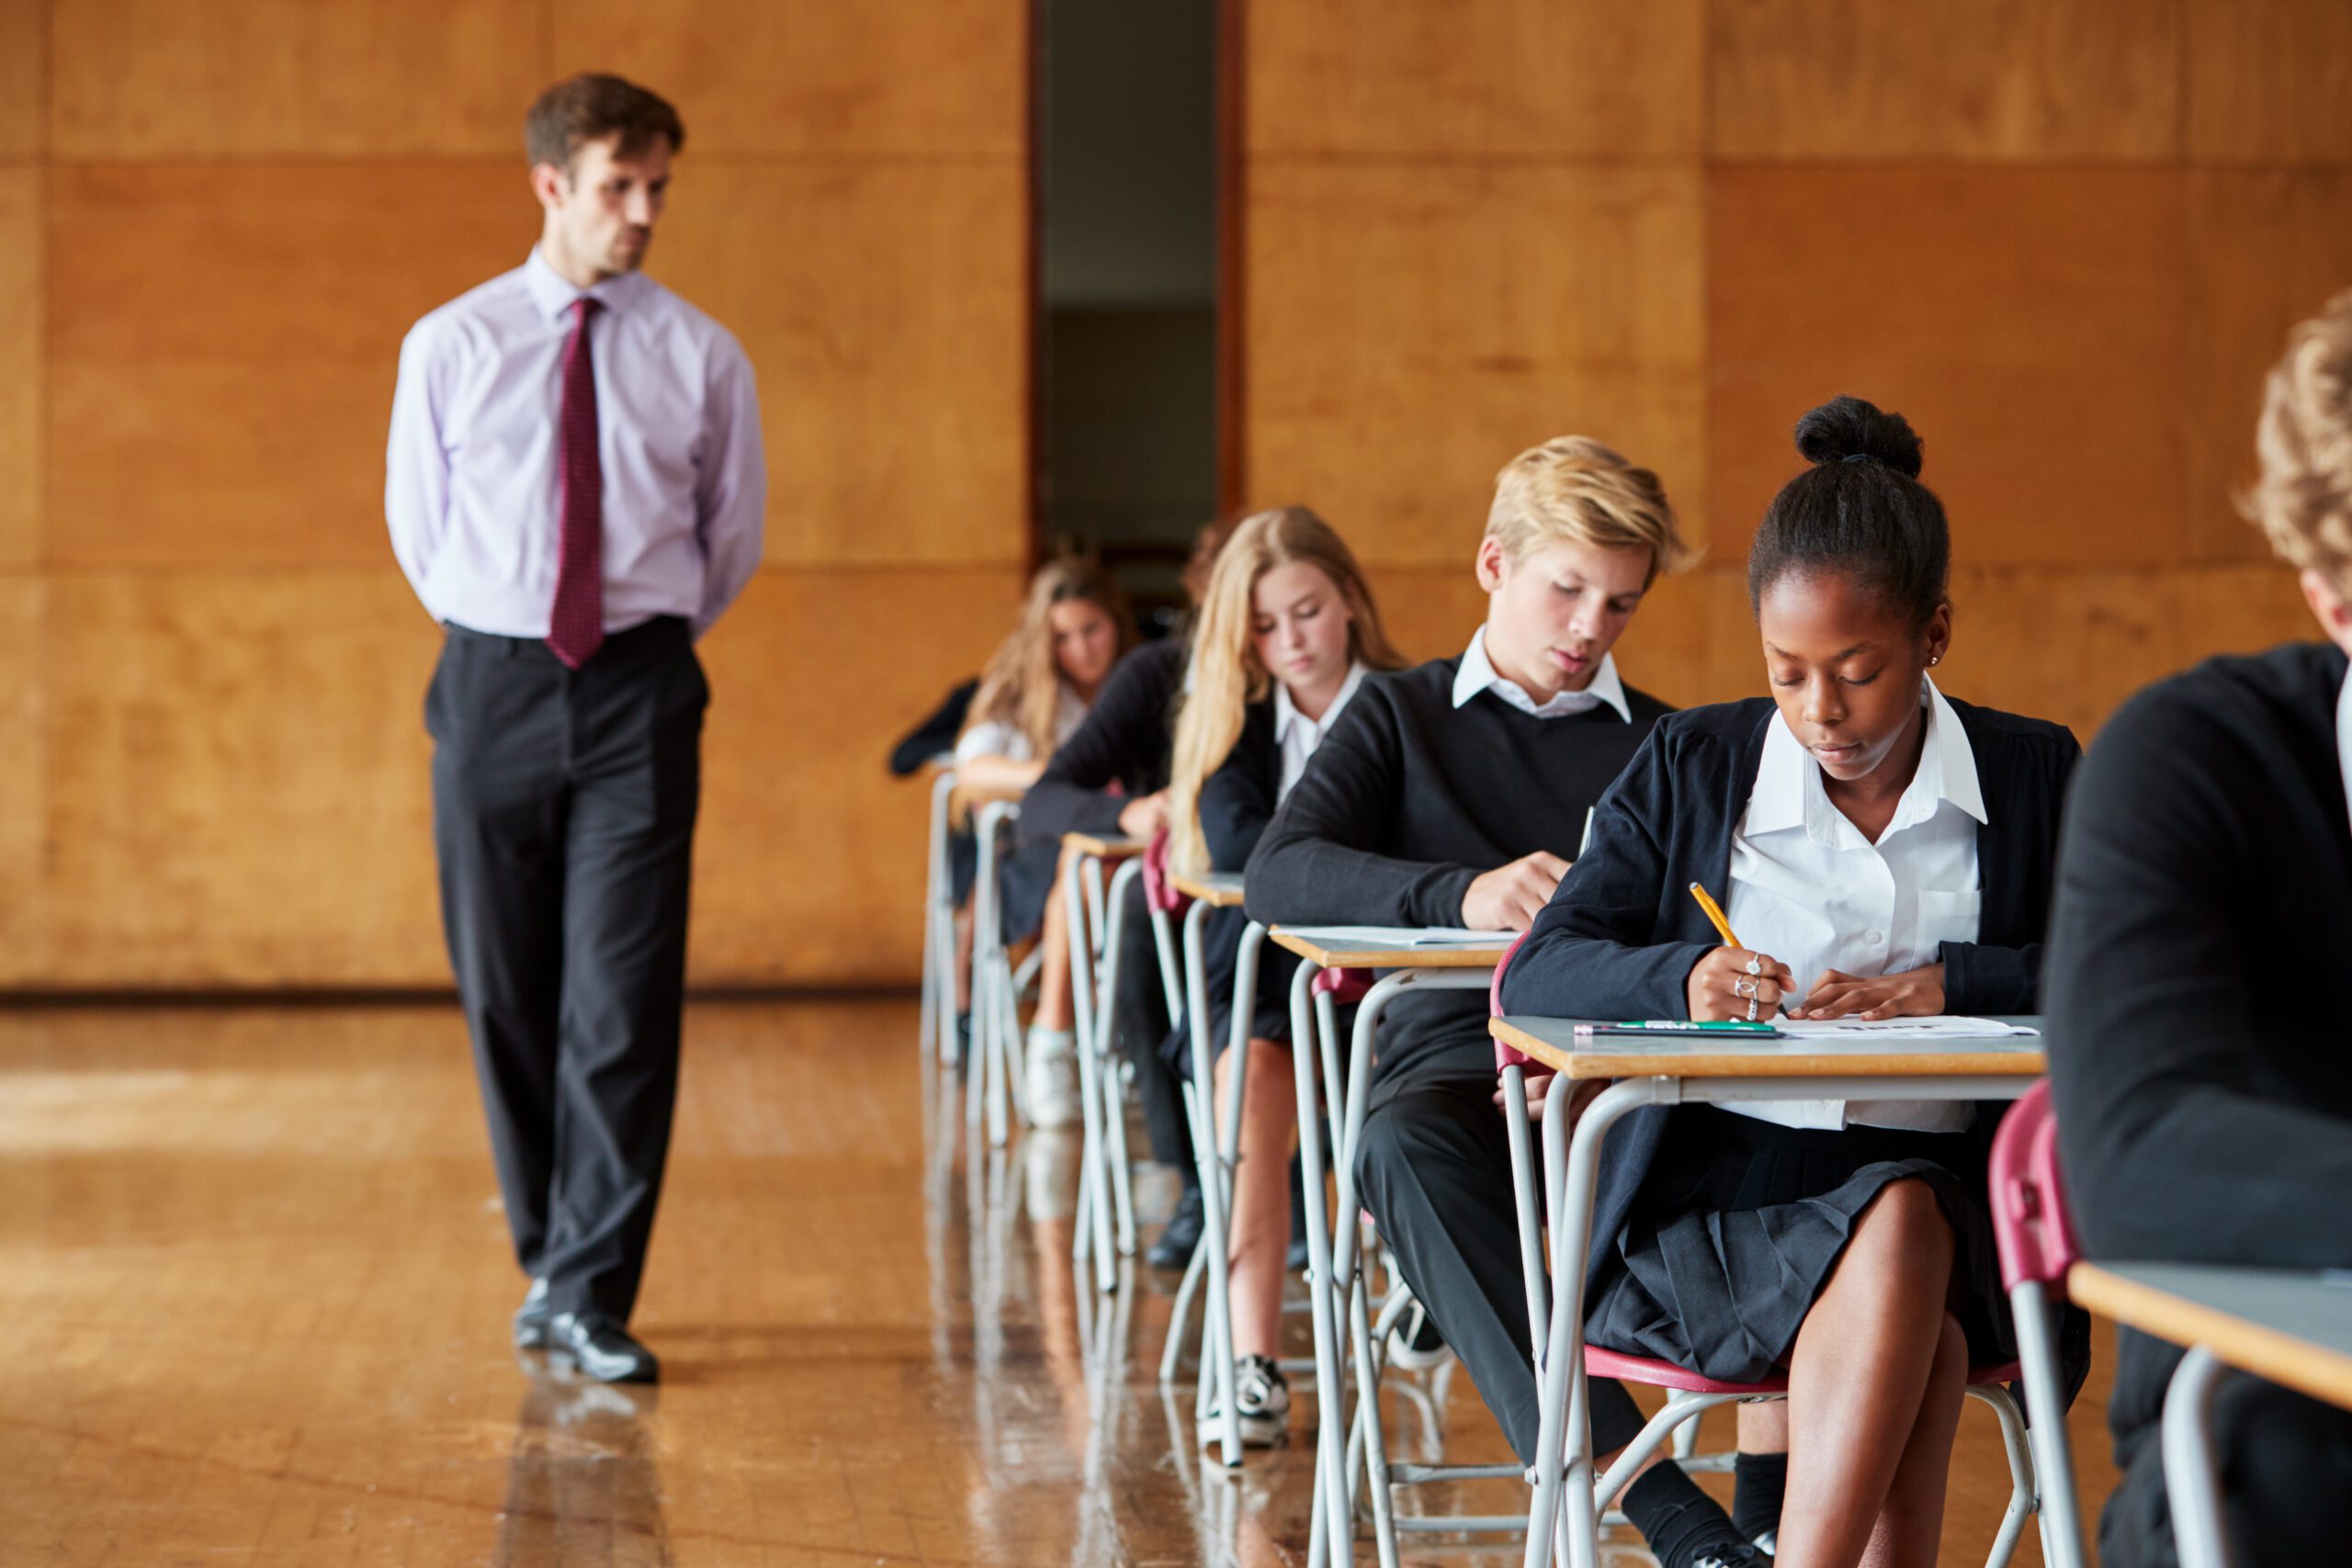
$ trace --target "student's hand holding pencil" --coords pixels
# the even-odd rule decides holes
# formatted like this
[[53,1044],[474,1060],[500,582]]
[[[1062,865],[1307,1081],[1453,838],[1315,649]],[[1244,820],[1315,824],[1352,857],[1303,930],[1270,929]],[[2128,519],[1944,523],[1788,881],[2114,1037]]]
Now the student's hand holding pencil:
[[1692,969],[1685,984],[1690,1017],[1693,1021],[1750,1021],[1773,1017],[1785,995],[1794,990],[1794,977],[1786,965],[1771,956],[1732,946],[1713,948]]

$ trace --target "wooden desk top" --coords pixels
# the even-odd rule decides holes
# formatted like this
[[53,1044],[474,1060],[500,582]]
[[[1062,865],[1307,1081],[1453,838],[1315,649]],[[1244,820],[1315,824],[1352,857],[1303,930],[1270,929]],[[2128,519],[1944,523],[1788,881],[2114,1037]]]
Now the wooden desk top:
[[[1688,1036],[1606,1036],[1577,1041],[1577,1020],[1513,1016],[1489,1020],[1493,1037],[1574,1079],[1659,1077],[1710,1078],[1860,1077],[2039,1076],[2047,1069],[2043,1043],[2039,1037],[1996,1036],[1907,1042],[1895,1046],[1861,1039],[1851,1042],[1762,1038],[1711,1040]],[[2037,1019],[2003,1020],[2038,1025]]]
[[1170,884],[1177,892],[1215,908],[1235,908],[1243,905],[1243,878],[1239,873],[1207,873],[1197,875],[1177,874],[1170,877]]
[[2183,1347],[2203,1346],[2225,1364],[2352,1411],[2352,1282],[2337,1283],[2315,1272],[2188,1264],[2075,1263],[2066,1279],[2067,1294],[2090,1311]]
[[953,798],[967,812],[977,812],[981,807],[1001,802],[1017,804],[1025,797],[1025,789],[996,787],[986,788],[959,781],[953,789]]
[[[1323,968],[1362,968],[1491,969],[1502,960],[1514,933],[1498,932],[1492,946],[1455,942],[1415,947],[1404,942],[1388,942],[1330,935],[1330,928],[1307,927],[1295,928],[1273,927],[1269,933],[1273,942]],[[1409,928],[1399,928],[1399,938],[1409,937]]]
[[1106,861],[1123,861],[1138,857],[1145,853],[1149,846],[1142,840],[1121,836],[1073,831],[1061,836],[1064,849]]

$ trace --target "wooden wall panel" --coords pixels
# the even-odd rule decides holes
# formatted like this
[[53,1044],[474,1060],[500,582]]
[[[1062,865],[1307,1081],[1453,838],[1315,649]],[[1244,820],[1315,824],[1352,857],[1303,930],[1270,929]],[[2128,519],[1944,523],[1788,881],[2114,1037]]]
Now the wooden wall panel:
[[715,694],[707,725],[692,946],[692,974],[702,983],[854,982],[909,978],[921,968],[920,907],[929,788],[922,781],[891,781],[884,768],[890,743],[933,708],[950,685],[975,673],[1014,618],[1023,584],[1017,570],[763,574],[701,649]]
[[43,483],[41,440],[44,382],[42,351],[44,320],[41,174],[34,168],[0,169],[0,570],[30,564],[39,550]]
[[1352,5],[1338,0],[1272,0],[1243,5],[1246,97],[1245,130],[1252,155],[1386,154],[1410,157],[1539,154],[1628,157],[1690,156],[1700,149],[1703,109],[1704,0],[1668,0],[1632,6],[1607,0],[1494,0],[1467,6],[1399,3]]
[[[547,81],[539,43],[543,5],[532,0],[53,0],[52,146],[69,159],[170,159],[222,155],[389,156],[495,154],[520,165],[523,111]],[[431,217],[412,209],[401,214],[414,223]]]
[[400,342],[423,312],[524,259],[538,230],[521,169],[503,164],[371,164],[361,178],[306,166],[75,166],[51,175],[50,383],[52,401],[48,558],[73,567],[378,566],[389,562],[382,512],[383,456]]
[[2256,478],[2254,434],[2266,375],[2283,349],[2286,332],[2352,283],[2352,171],[2199,169],[2188,175],[2188,537],[2192,555],[2201,558],[2268,558],[2267,543],[2235,511],[2232,499]]
[[2154,563],[2177,559],[2182,547],[2183,176],[2175,171],[1729,169],[1713,175],[1710,241],[1712,508],[1726,560],[1741,552],[1771,494],[1800,465],[1789,434],[1802,412],[1838,392],[1860,395],[1910,417],[1927,442],[1926,479],[1947,501],[1960,560],[1968,564]]
[[48,50],[51,6],[48,0],[0,0],[0,161],[29,161],[38,158],[46,143],[48,98]]
[[759,373],[770,478],[768,560],[773,566],[1009,565],[1025,558],[1027,379],[1025,206],[1019,171],[927,166],[744,167],[685,164],[654,265],[658,274],[738,333]]
[[38,981],[47,971],[51,954],[49,882],[44,863],[48,828],[46,761],[50,749],[43,718],[49,704],[48,587],[37,576],[13,573],[0,576],[0,729],[8,739],[0,748],[0,987]]
[[1702,349],[1702,210],[1695,173],[1645,169],[1275,166],[1252,170],[1247,260],[1247,492],[1253,505],[1304,501],[1325,512],[1367,559],[1385,565],[1456,565],[1484,525],[1496,470],[1524,446],[1568,431],[1598,436],[1660,471],[1696,537],[1703,538]]
[[2188,155],[2198,161],[2287,164],[2352,163],[2352,117],[2346,114],[2346,93],[2352,93],[2352,10],[2336,0],[2189,0],[2189,29],[2186,55]]
[[438,928],[422,701],[439,636],[394,572],[65,575],[50,580],[44,720],[53,955],[46,980],[58,985],[436,984],[447,981]]
[[1898,6],[1852,0],[1743,0],[1712,8],[1712,151],[1725,158],[2165,160],[2177,157],[2182,0],[1915,0]]
[[865,0],[854,6],[748,0],[654,10],[625,0],[582,0],[563,7],[554,39],[553,76],[588,69],[617,71],[659,91],[681,107],[690,148],[699,153],[948,154],[1012,163],[1025,149],[1029,9],[1026,0]]

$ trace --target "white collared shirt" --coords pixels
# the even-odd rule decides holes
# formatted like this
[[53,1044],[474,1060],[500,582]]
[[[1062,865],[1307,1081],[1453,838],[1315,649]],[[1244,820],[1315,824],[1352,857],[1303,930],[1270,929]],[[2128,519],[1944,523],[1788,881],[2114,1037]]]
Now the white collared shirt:
[[747,585],[761,559],[767,483],[752,368],[734,336],[706,314],[641,273],[622,274],[582,290],[561,277],[535,248],[526,263],[426,314],[402,344],[388,444],[385,505],[393,554],[433,617],[503,637],[542,637],[548,632],[560,544],[560,426],[563,356],[573,330],[572,304],[584,295],[602,306],[587,328],[595,389],[602,507],[603,614],[608,634],[663,615],[685,617],[699,636]]
[[1273,717],[1274,733],[1282,761],[1276,803],[1285,798],[1305,771],[1310,758],[1358,688],[1367,669],[1361,661],[1352,663],[1345,681],[1319,719],[1309,719],[1295,707],[1286,685],[1275,681]]
[[[1930,680],[1923,688],[1927,731],[1917,773],[1875,845],[1828,800],[1819,765],[1778,715],[1769,728],[1756,784],[1733,840],[1725,917],[1745,947],[1780,960],[1792,970],[1799,1001],[1826,969],[1863,976],[1898,973],[1938,962],[1941,942],[1977,940],[1981,900],[1977,830],[1987,819],[1972,747],[1957,716]],[[1973,1119],[1973,1106],[1962,1101],[1817,1101],[1730,1103],[1724,1109],[1790,1126],[1836,1129],[1852,1123],[1944,1132],[1963,1130]]]
[[2347,670],[2346,679],[2340,692],[2336,713],[2336,724],[2340,766],[2346,786],[2348,813],[2352,813],[2352,670]]
[[[1020,762],[1035,760],[1030,741],[1018,727],[1009,721],[991,719],[974,724],[958,738],[955,750],[955,759],[959,764],[983,757],[998,757]],[[1067,742],[1087,717],[1089,706],[1065,681],[1058,683],[1054,738],[1056,748]]]
[[1605,703],[1625,722],[1632,723],[1630,706],[1611,654],[1605,654],[1587,687],[1580,691],[1561,691],[1541,705],[1518,683],[1499,674],[1491,663],[1484,645],[1483,625],[1470,641],[1459,665],[1452,692],[1453,705],[1459,709],[1481,692],[1489,690],[1518,709],[1541,719],[1581,714]]

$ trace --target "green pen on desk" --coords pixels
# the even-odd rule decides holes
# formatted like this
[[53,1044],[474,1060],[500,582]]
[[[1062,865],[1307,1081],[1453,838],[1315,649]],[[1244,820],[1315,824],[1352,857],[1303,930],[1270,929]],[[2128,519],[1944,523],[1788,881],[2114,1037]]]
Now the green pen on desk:
[[1579,1039],[1597,1036],[1731,1036],[1740,1038],[1781,1038],[1785,1032],[1769,1021],[1723,1021],[1652,1020],[1576,1025],[1575,1033]]

